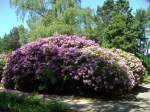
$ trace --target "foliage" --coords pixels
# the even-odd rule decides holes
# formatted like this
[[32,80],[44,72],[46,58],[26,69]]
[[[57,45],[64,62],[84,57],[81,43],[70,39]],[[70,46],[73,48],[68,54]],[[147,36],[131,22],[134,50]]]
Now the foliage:
[[27,33],[28,35],[28,30],[23,27],[25,26],[21,25],[17,27],[19,35],[19,44],[22,45],[26,44],[28,42]]
[[145,56],[142,58],[144,66],[146,67],[148,72],[150,73],[150,57],[149,56]]
[[57,102],[51,101],[43,102],[45,101],[35,98],[37,97],[31,96],[18,96],[14,94],[6,93],[0,93],[0,111],[7,112],[65,112],[65,108],[62,104]]
[[5,62],[1,60],[0,61],[0,81],[2,77],[2,75],[1,77],[3,70],[3,66],[4,68]]
[[93,37],[94,27],[93,29],[94,24],[93,21],[92,10],[88,8],[81,8],[81,0],[56,0],[58,1],[52,0],[39,0],[35,2],[34,0],[28,0],[24,1],[16,0],[10,0],[11,4],[11,6],[14,6],[17,10],[17,14],[24,18],[25,15],[27,15],[31,18],[28,19],[28,25],[30,29],[30,30],[27,34],[28,36],[27,41],[29,42],[37,39],[41,37],[47,37],[55,34],[80,35],[84,35],[89,37]]
[[137,55],[142,62],[145,68],[146,68],[145,75],[143,82],[143,83],[147,83],[145,84],[150,83],[150,56],[149,55],[137,54]]
[[150,57],[147,55],[137,54],[140,59],[142,60],[143,64],[147,70],[149,75],[150,71]]
[[9,56],[10,56],[10,53],[1,53],[0,56],[0,81],[2,77],[3,68],[5,65]]
[[149,22],[149,16],[150,16],[147,12],[147,11],[140,9],[136,11],[136,15],[135,16],[137,28],[138,34],[139,38],[138,36],[139,41],[138,52],[142,54],[147,53],[146,50],[150,49],[148,47],[148,40],[149,42],[147,35],[147,31],[149,31],[148,27],[150,26],[148,26]]
[[81,0],[58,0],[60,1],[52,0],[36,0],[38,1],[30,0],[23,1],[17,0],[10,0],[11,6],[13,6],[17,8],[17,14],[23,17],[24,17],[27,12],[30,14],[28,15],[32,17],[35,16],[39,16],[46,17],[46,15],[49,15],[47,14],[52,13],[52,15],[56,17],[57,16],[61,14],[61,12],[62,12],[67,8],[69,7],[67,6],[73,7],[77,7],[79,4],[80,6]]
[[150,73],[147,72],[144,78],[143,83],[145,84],[149,84],[150,82]]
[[[106,40],[111,48],[112,47],[113,47],[122,49],[129,52],[136,53],[138,52],[143,53],[143,50],[145,50],[145,46],[147,41],[146,38],[146,28],[147,30],[149,26],[147,26],[148,22],[148,15],[145,10],[140,9],[139,11],[138,9],[135,15],[132,14],[132,10],[129,5],[129,1],[127,0],[116,0],[118,1],[110,0],[106,0],[102,6],[97,8],[97,13],[95,22],[96,24],[96,36],[99,37],[98,40]],[[108,46],[103,46],[106,47]]]
[[115,94],[123,94],[130,91],[139,84],[140,80],[142,80],[144,73],[144,68],[140,60],[133,55],[124,52],[120,50],[112,50],[100,48],[98,44],[93,41],[82,38],[81,37],[73,36],[59,35],[61,36],[55,36],[40,40],[27,44],[14,52],[9,59],[4,69],[2,82],[5,88],[17,89],[24,91],[40,91],[56,93],[66,92],[70,93],[71,92],[76,93],[81,92],[85,93],[86,92],[98,93],[100,94],[105,93],[110,95]]
[[19,47],[20,47],[19,39],[20,35],[19,37],[19,32],[17,27],[15,27],[8,33],[10,34],[5,34],[3,38],[1,39],[0,40],[1,47],[0,48],[0,52],[6,52],[14,50],[18,48]]

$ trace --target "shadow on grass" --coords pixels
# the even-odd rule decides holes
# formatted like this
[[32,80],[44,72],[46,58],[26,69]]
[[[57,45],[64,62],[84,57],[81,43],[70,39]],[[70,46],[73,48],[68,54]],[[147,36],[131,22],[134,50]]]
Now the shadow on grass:
[[0,94],[0,112],[66,112],[65,109],[65,108],[62,104],[55,101],[50,101],[46,102],[35,98],[36,97],[30,96],[18,96],[17,94],[11,93],[7,93],[3,92],[1,93]]
[[[150,87],[143,86],[139,86],[141,87],[137,88],[135,92],[131,94],[126,95],[119,97],[114,97],[116,98],[110,97],[101,97],[97,98],[97,96],[90,98],[78,96],[68,95],[33,95],[38,99],[43,99],[43,101],[54,101],[63,102],[66,106],[72,110],[75,110],[79,112],[81,111],[82,112],[149,112],[150,110]],[[17,91],[11,90],[3,90],[3,92],[12,93],[14,93],[20,96],[24,95],[26,96],[30,96],[34,94],[30,93],[25,93]],[[138,98],[137,96],[140,94],[146,94],[144,93],[148,94],[147,93],[149,94],[149,98],[141,98],[143,97]]]

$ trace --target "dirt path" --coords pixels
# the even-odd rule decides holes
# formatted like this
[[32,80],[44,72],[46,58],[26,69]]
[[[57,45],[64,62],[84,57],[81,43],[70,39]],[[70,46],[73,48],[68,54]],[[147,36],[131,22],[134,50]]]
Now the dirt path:
[[[38,95],[35,97],[39,98],[43,98],[43,97],[47,100],[55,100],[60,101],[65,103],[68,108],[81,112],[150,112],[150,84],[148,85],[149,84],[141,86],[140,91],[137,95],[129,95],[123,98],[124,99],[112,100],[95,99],[87,98],[79,98],[71,96],[60,96],[52,95],[48,96]],[[18,94],[30,95],[28,93],[24,93],[17,91],[7,90],[1,89],[0,91],[7,92],[12,92]]]

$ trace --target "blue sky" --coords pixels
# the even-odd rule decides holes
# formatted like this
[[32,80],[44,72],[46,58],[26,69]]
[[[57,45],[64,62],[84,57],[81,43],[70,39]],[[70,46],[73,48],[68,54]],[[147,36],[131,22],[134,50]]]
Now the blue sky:
[[[14,27],[22,24],[26,27],[27,27],[26,20],[22,21],[18,18],[17,17],[16,12],[15,14],[15,9],[10,7],[9,2],[9,0],[0,0],[0,37],[1,37],[6,33],[7,33]],[[101,6],[105,0],[82,0],[83,1],[82,6],[83,7],[89,7],[95,10],[96,10],[97,6]],[[147,5],[146,0],[128,0],[130,1],[130,5],[133,9],[133,13],[134,11],[135,13],[136,9],[143,8],[144,8],[144,9],[148,7],[148,3]]]

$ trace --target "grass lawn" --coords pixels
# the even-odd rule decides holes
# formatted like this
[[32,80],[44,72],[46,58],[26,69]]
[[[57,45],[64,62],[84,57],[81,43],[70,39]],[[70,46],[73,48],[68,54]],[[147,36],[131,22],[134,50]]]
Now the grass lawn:
[[66,112],[66,110],[63,104],[56,102],[52,101],[48,101],[40,100],[36,98],[33,96],[17,96],[13,94],[4,93],[0,93],[0,112]]

